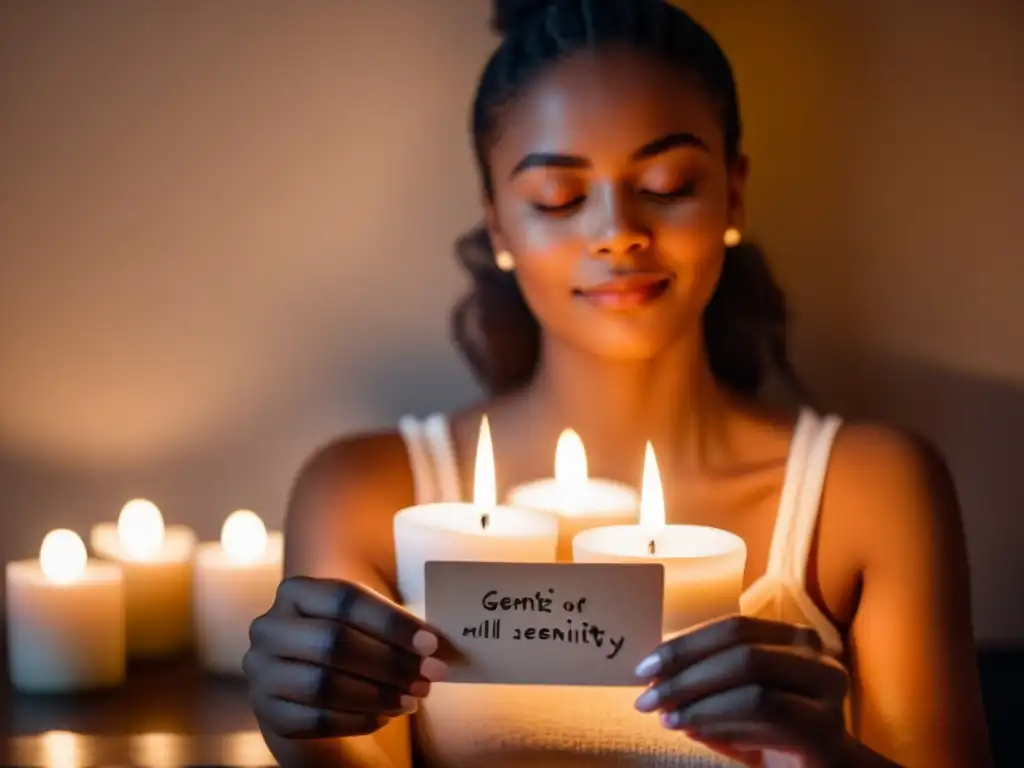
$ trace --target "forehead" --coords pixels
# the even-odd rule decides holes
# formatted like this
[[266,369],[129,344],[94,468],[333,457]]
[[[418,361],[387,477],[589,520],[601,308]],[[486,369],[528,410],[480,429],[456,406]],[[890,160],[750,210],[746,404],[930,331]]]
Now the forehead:
[[716,156],[724,156],[723,133],[713,102],[694,81],[670,66],[628,50],[580,53],[555,64],[527,87],[501,114],[498,140],[492,152],[492,162],[497,172],[511,169],[525,153],[552,152],[586,156],[596,164],[620,162],[646,143],[670,133],[690,132],[701,138]]

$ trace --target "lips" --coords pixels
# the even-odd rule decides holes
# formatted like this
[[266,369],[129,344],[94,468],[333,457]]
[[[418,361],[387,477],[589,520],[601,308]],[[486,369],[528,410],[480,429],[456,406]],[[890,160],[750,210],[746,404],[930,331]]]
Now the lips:
[[637,308],[653,302],[662,297],[671,286],[672,278],[664,273],[633,275],[605,282],[583,289],[574,290],[574,295],[602,308],[619,310]]

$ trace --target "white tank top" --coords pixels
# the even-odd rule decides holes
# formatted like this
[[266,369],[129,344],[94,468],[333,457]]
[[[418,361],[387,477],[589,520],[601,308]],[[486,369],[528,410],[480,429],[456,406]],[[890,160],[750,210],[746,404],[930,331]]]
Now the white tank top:
[[[418,746],[427,768],[583,768],[611,766],[618,768],[718,768],[739,765],[689,740],[683,734],[662,728],[656,715],[636,712],[633,703],[639,692],[635,689],[558,686],[514,686],[436,683],[414,718]],[[818,632],[827,651],[838,658],[844,650],[841,635],[806,592],[806,571],[832,445],[842,421],[836,416],[821,417],[805,408],[798,419],[790,449],[766,572],[741,595],[740,607],[743,614],[811,626]],[[463,499],[456,454],[447,417],[436,413],[423,421],[406,415],[398,426],[407,446],[418,504]],[[765,752],[765,768],[799,768],[800,762],[788,755]]]

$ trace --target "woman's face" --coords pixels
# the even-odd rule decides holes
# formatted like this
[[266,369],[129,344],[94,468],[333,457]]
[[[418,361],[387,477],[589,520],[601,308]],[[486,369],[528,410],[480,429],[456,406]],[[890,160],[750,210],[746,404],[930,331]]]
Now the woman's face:
[[547,334],[592,353],[618,359],[650,358],[682,335],[696,333],[703,310],[715,290],[724,257],[723,235],[729,226],[740,226],[745,160],[727,165],[722,127],[712,102],[698,87],[664,65],[627,50],[577,55],[555,65],[501,113],[497,141],[490,154],[495,199],[488,204],[488,225],[496,250],[507,249],[515,256],[517,278],[526,300]]

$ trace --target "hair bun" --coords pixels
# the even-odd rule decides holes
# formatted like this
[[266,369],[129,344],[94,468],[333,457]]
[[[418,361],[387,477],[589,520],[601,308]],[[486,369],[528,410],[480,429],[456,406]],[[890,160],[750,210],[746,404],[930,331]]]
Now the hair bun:
[[522,26],[542,13],[557,2],[557,0],[495,0],[491,28],[500,34],[507,35],[513,30]]

